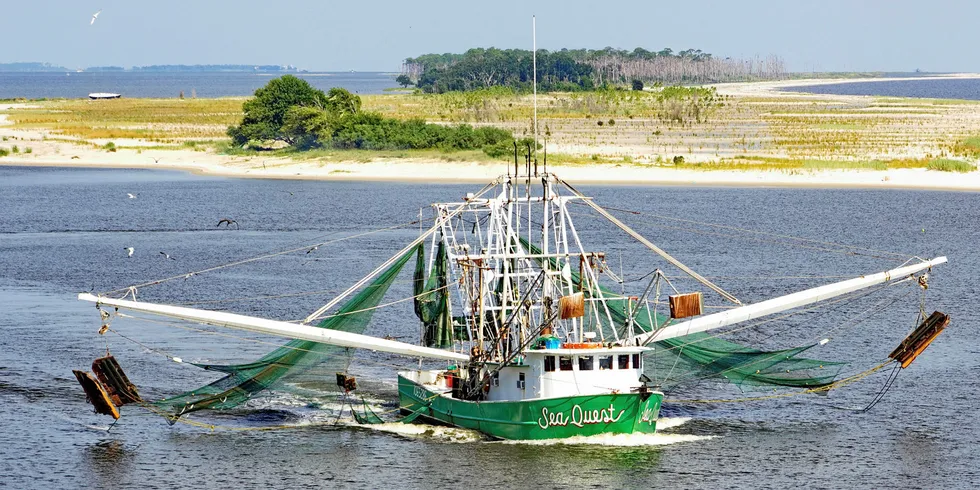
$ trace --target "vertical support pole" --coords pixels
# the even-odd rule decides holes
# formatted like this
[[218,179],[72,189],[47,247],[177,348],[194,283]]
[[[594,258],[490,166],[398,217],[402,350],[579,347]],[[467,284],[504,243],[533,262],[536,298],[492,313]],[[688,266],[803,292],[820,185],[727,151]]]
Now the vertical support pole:
[[532,60],[533,84],[533,135],[534,139],[535,161],[536,163],[536,152],[538,139],[537,138],[538,133],[537,112],[536,87],[537,83],[536,70],[536,20],[535,16],[532,16],[532,41],[533,45]]

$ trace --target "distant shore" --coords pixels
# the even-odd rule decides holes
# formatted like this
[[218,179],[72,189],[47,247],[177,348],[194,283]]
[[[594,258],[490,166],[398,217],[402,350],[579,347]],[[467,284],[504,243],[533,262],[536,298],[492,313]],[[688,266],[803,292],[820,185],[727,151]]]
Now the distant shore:
[[[178,145],[166,148],[148,141],[113,139],[122,149],[107,152],[104,140],[75,141],[44,128],[38,129],[11,127],[6,115],[0,115],[0,135],[5,138],[0,147],[20,146],[22,151],[0,158],[0,166],[58,166],[82,168],[131,168],[190,171],[198,174],[242,178],[431,182],[465,182],[486,181],[507,173],[514,164],[505,162],[461,162],[433,161],[410,158],[375,159],[371,161],[336,161],[271,157],[260,154],[233,156]],[[683,151],[688,162],[711,161],[720,154],[723,159],[793,157],[776,152],[773,157],[748,145],[743,149],[722,151],[709,147],[723,148],[716,138],[696,140],[682,133],[680,142],[636,144],[611,141],[583,144],[569,138],[555,137],[549,151],[587,155],[602,155],[602,163],[551,164],[549,170],[570,181],[581,183],[606,184],[709,186],[754,186],[931,189],[980,191],[980,172],[956,173],[915,168],[865,169],[698,169],[695,164],[677,168],[653,162],[649,152],[675,154]],[[805,107],[816,102],[851,105],[867,104],[868,96],[813,95],[780,91],[784,87],[887,80],[888,79],[825,79],[719,84],[715,86],[720,94],[738,99],[746,108],[761,104],[784,104],[778,107]],[[937,141],[909,141],[900,149],[887,146],[880,150],[865,150],[868,158],[922,158],[926,155],[937,154]],[[820,129],[834,135],[847,130],[858,117],[865,117],[865,112],[847,113],[848,121],[820,124]],[[953,108],[959,125],[964,121],[980,122],[980,104]],[[876,110],[890,120],[927,111],[899,106]],[[573,133],[611,131],[594,126],[581,126],[588,120],[571,120],[578,125]],[[927,121],[940,125],[928,134],[943,135],[944,123],[929,112]],[[902,121],[893,131],[903,131],[913,135],[923,131]],[[980,78],[980,74],[957,74],[921,78]],[[0,105],[0,113],[24,108],[25,104]],[[862,134],[877,130],[881,124],[855,129]],[[716,123],[726,125],[758,124],[754,120]],[[615,127],[636,124],[631,117]],[[810,118],[827,117],[821,113]]]

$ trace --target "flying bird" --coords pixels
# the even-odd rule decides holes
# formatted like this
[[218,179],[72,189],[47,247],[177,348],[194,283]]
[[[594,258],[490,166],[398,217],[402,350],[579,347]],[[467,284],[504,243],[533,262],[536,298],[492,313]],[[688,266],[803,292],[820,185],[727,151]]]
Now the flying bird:
[[221,219],[215,227],[219,227],[223,224],[227,225],[225,226],[229,228],[231,224],[235,224],[237,230],[239,227],[239,225],[237,221],[232,219],[224,218],[226,219]]
[[159,162],[162,157],[149,157],[154,160],[154,163],[159,163]]
[[307,251],[306,254],[310,254],[312,252],[316,251],[319,247],[319,245],[315,245],[317,246],[314,246]]
[[134,253],[134,248],[132,247],[128,247],[123,249],[127,251],[127,257],[132,257]]
[[136,197],[136,195],[131,193],[127,193],[128,198],[131,199],[135,199]]
[[177,260],[166,253],[162,251],[158,252],[166,258],[164,259],[175,260]]
[[99,11],[93,14],[90,23],[92,26],[102,11],[101,8]]

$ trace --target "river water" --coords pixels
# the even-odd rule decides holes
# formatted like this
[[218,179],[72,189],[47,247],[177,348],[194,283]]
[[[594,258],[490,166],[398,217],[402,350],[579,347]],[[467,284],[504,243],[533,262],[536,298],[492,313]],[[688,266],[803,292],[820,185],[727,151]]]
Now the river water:
[[[728,399],[761,395],[757,390],[704,381],[669,391],[657,436],[536,444],[489,442],[473,432],[422,425],[361,428],[335,422],[338,394],[328,391],[263,398],[229,414],[200,414],[193,419],[224,427],[214,431],[166,421],[136,407],[124,406],[122,419],[107,432],[111,419],[93,414],[70,370],[85,369],[109,348],[147,399],[155,399],[199,386],[215,378],[205,371],[169,361],[162,353],[193,361],[232,363],[253,361],[282,341],[238,334],[219,336],[145,321],[117,320],[111,333],[98,335],[100,320],[92,305],[75,300],[78,291],[104,291],[152,279],[170,277],[257,255],[344,237],[413,220],[429,202],[454,200],[479,186],[206,178],[179,172],[128,170],[0,167],[0,400],[3,442],[0,452],[0,482],[10,488],[280,488],[287,487],[418,488],[465,487],[522,488],[587,487],[604,488],[971,487],[980,481],[976,389],[979,342],[975,307],[980,194],[899,190],[581,186],[606,206],[643,211],[646,215],[616,214],[690,266],[748,302],[899,265],[887,251],[927,256],[948,255],[950,262],[933,271],[925,307],[950,313],[953,324],[896,382],[880,404],[866,414],[847,409],[866,406],[885,380],[883,372],[823,397],[811,395],[747,403],[681,404],[670,399]],[[195,305],[289,320],[305,316],[417,235],[416,225],[178,280],[140,288],[139,297],[148,301],[189,302],[227,300]],[[844,373],[855,374],[879,363],[911,328],[918,306],[917,291],[902,287],[822,313],[770,323],[738,333],[736,339],[767,347],[789,347],[827,336],[832,342],[811,351],[813,358],[851,361]],[[585,211],[579,211],[579,230],[629,279],[666,265],[607,226],[587,231]],[[393,368],[412,364],[392,356],[358,353],[353,365],[366,398],[384,411],[395,397]],[[367,333],[410,339],[418,326],[409,310],[380,309]],[[390,290],[389,300],[411,295],[405,276]],[[708,222],[772,233],[760,236],[693,222]],[[215,226],[221,218],[237,219],[240,229]],[[864,313],[897,298],[886,312]],[[831,241],[861,247],[842,253]],[[665,267],[680,289],[689,284]],[[812,242],[791,241],[775,235],[806,237]],[[283,426],[275,431],[227,430]],[[244,300],[260,294],[278,298]]]

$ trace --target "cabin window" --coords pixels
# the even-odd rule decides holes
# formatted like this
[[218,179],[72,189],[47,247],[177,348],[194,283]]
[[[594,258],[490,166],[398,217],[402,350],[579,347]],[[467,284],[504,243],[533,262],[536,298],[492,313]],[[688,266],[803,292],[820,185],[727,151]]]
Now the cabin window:
[[619,355],[618,358],[618,368],[621,369],[629,369],[629,365],[630,357],[629,355]]
[[522,390],[524,390],[526,385],[525,382],[525,373],[519,373],[519,378],[517,382],[517,387]]
[[496,387],[499,386],[499,371],[493,374],[492,381],[492,386]]
[[589,371],[594,369],[594,356],[580,356],[578,360],[579,368],[580,371]]
[[641,369],[642,367],[640,354],[633,354],[632,356],[632,360],[633,368],[636,369]]
[[555,356],[544,356],[544,372],[551,372],[555,371],[556,364],[555,363]]
[[613,365],[613,356],[599,356],[599,370],[611,370]]
[[562,371],[571,371],[573,368],[572,356],[559,356],[559,369]]

